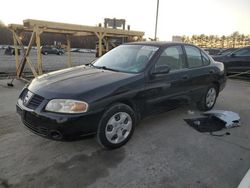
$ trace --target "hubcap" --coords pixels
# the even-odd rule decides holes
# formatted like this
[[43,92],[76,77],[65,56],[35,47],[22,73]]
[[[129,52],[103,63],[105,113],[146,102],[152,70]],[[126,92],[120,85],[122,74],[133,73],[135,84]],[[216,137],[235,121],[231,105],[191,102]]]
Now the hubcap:
[[132,127],[132,121],[131,117],[128,113],[124,112],[120,112],[115,114],[109,119],[105,129],[105,134],[108,141],[114,144],[118,144],[125,140],[129,135],[131,131]]
[[215,88],[210,88],[207,93],[206,98],[206,105],[209,109],[210,108],[214,105],[216,98],[216,92]]

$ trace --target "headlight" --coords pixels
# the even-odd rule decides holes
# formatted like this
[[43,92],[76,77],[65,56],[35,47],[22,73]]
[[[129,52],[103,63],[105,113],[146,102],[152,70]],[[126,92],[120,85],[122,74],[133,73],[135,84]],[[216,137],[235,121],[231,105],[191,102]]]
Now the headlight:
[[88,104],[86,102],[74,100],[66,99],[52,99],[54,100],[50,100],[49,102],[46,106],[45,110],[53,112],[64,113],[82,113],[87,111],[88,109]]

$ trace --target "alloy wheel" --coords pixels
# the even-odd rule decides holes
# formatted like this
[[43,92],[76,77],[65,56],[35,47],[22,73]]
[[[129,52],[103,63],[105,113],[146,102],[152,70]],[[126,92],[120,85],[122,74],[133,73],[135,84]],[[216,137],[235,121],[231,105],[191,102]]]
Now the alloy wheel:
[[211,108],[214,104],[216,100],[216,96],[217,94],[216,89],[212,87],[212,88],[209,89],[206,96],[206,106],[209,108]]

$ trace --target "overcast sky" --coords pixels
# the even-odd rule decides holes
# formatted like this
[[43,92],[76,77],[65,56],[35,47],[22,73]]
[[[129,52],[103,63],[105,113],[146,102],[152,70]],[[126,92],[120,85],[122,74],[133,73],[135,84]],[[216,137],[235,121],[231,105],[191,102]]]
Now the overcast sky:
[[[40,1],[30,0],[2,0],[0,3],[0,19],[6,24],[15,23],[22,24],[23,19],[36,19],[93,26],[103,22],[103,18],[109,18],[126,19],[127,24],[131,25],[131,30],[145,31],[145,37],[154,37],[154,32],[156,8],[156,4],[157,0],[77,0],[44,0]],[[162,40],[171,40],[172,35],[186,35],[201,34],[228,35],[236,31],[246,34],[250,34],[250,0],[165,0],[160,0],[159,18],[158,25],[158,37]]]

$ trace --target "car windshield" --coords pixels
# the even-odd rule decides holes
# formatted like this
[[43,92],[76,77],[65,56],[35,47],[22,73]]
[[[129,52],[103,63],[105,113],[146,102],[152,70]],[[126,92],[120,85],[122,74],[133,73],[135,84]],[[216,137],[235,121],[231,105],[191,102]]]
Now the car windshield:
[[134,73],[138,73],[142,71],[145,68],[149,61],[155,53],[159,48],[159,47],[152,46],[138,45],[122,45],[115,48],[106,54],[101,57],[94,63],[94,67],[106,69],[123,72]]
[[223,51],[219,54],[222,55],[226,55],[230,54],[237,49],[227,49]]

